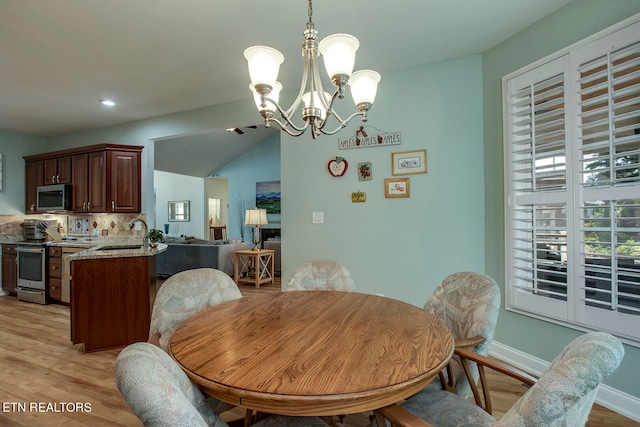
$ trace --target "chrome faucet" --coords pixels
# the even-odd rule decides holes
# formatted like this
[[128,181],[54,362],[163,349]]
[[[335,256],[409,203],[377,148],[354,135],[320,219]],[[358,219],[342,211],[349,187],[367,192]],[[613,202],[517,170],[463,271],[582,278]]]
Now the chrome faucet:
[[146,223],[142,218],[138,217],[136,217],[131,220],[128,224],[129,229],[132,229],[135,223],[138,222],[142,223],[142,224],[144,228],[144,236],[143,243],[145,248],[149,247],[148,228],[147,224]]

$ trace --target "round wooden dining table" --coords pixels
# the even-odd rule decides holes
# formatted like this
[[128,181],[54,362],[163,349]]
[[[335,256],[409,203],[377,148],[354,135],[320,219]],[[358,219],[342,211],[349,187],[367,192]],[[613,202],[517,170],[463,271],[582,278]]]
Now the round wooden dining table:
[[377,409],[409,397],[424,387],[446,366],[454,351],[454,338],[443,322],[427,312],[413,305],[385,297],[352,292],[324,291],[290,291],[232,300],[210,307],[186,320],[171,336],[169,352],[190,378],[206,394],[228,403],[267,413],[298,416],[314,415],[325,416],[350,414]]

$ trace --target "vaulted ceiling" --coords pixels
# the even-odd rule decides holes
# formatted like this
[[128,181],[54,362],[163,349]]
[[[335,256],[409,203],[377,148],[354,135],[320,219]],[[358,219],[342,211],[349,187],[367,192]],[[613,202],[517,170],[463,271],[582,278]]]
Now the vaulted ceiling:
[[[223,103],[250,98],[244,48],[258,44],[275,47],[285,55],[279,79],[286,88],[298,88],[301,75],[300,43],[308,17],[308,2],[300,0],[279,0],[268,2],[261,0],[107,0],[0,0],[0,129],[48,138]],[[313,20],[320,37],[344,31],[359,38],[360,44],[355,69],[371,68],[384,75],[385,71],[481,53],[571,1],[567,0],[412,0],[374,2],[367,0],[321,0],[313,4]],[[108,109],[97,102],[109,97],[118,104]],[[229,126],[246,126],[250,123],[230,123]]]

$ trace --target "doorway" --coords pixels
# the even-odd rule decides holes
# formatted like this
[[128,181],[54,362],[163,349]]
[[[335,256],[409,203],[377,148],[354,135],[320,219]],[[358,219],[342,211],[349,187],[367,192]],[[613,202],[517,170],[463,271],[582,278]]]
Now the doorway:
[[209,227],[214,226],[226,226],[228,231],[228,178],[224,177],[205,178],[205,192],[206,206],[207,210],[205,219],[206,221],[206,235],[209,236]]

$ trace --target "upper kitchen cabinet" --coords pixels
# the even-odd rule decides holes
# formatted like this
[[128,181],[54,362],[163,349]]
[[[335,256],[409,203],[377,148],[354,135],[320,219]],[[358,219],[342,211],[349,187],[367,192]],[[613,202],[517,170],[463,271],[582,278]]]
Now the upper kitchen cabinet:
[[69,154],[65,156],[55,157],[46,159],[43,161],[44,165],[44,185],[63,184],[71,183],[72,179],[72,158]]
[[[30,173],[33,181],[40,176],[44,176],[44,185],[48,184],[49,176],[53,170],[53,159],[57,160],[55,180],[59,176],[62,184],[63,175],[60,160],[68,157],[69,173],[70,177],[69,182],[73,185],[72,208],[73,212],[94,213],[141,213],[141,154],[143,147],[111,144],[101,144],[39,155],[24,157],[27,164],[27,187],[29,189]],[[30,172],[29,163],[40,159],[41,165],[39,172],[34,166]],[[27,212],[30,208],[29,190],[27,190]],[[33,202],[35,207],[35,189],[39,183],[33,187]],[[63,160],[63,168],[68,163]],[[45,166],[50,161],[49,169]]]
[[141,152],[115,150],[109,152],[108,161],[108,200],[110,201],[109,212],[126,213],[137,213],[141,211]]
[[25,164],[25,211],[27,214],[32,213],[36,213],[37,201],[37,187],[44,185],[44,167],[43,160],[27,160]]
[[107,196],[106,151],[94,152],[74,155],[72,161],[72,181],[73,185],[72,208],[73,212],[107,212]]

